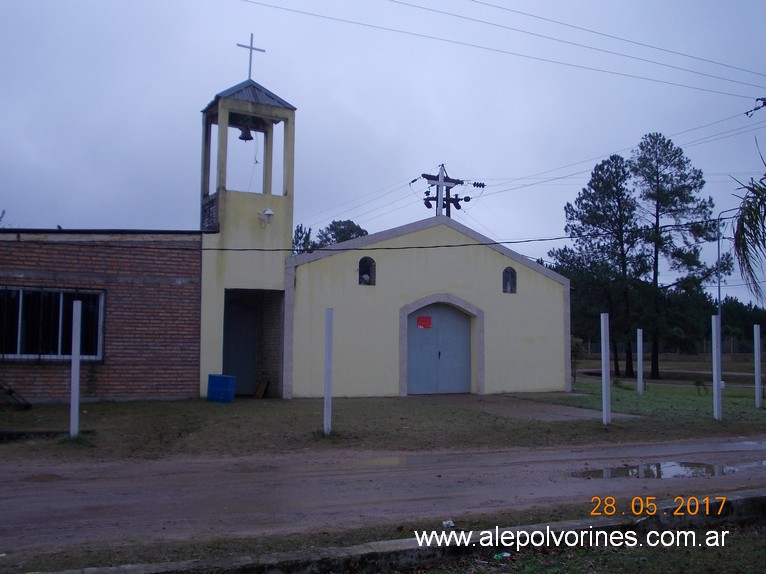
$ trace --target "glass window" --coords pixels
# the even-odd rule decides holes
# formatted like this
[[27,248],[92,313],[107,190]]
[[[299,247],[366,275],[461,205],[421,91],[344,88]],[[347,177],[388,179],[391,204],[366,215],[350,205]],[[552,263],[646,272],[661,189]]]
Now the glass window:
[[95,292],[83,292],[22,288],[0,287],[0,356],[7,359],[22,358],[39,358],[62,359],[70,357],[72,345],[71,337],[73,301],[82,301],[81,342],[81,357],[85,359],[100,359],[103,324],[103,293]]
[[18,354],[18,336],[20,304],[20,289],[0,289],[0,354]]
[[71,355],[71,345],[73,301],[78,300],[82,301],[81,322],[81,356],[95,356],[100,354],[98,349],[99,337],[100,295],[96,293],[63,293],[64,302],[63,313],[62,348],[62,355]]
[[58,349],[60,325],[60,304],[61,294],[56,292],[24,290],[22,296],[20,355],[59,355]]
[[506,267],[503,272],[502,281],[503,279],[503,293],[516,293],[516,271],[511,267]]

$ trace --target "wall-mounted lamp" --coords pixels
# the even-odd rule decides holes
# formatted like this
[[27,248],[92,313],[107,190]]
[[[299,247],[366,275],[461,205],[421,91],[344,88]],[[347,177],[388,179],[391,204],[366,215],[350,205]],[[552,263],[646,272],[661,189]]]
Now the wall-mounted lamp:
[[270,208],[266,208],[263,212],[259,213],[259,219],[264,223],[263,227],[265,227],[265,224],[269,224],[273,220],[274,214],[273,210]]

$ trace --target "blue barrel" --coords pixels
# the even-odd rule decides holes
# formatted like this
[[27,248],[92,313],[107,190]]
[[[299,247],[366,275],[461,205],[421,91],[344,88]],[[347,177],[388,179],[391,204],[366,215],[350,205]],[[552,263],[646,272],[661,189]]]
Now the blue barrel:
[[230,375],[210,374],[208,378],[208,386],[207,399],[212,402],[229,403],[233,402],[236,385],[236,377]]

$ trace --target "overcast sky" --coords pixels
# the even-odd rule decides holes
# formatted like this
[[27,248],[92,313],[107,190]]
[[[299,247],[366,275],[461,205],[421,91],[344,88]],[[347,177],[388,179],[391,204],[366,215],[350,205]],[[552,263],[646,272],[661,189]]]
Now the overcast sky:
[[[419,175],[436,172],[443,162],[450,177],[487,183],[485,190],[463,189],[473,200],[454,218],[496,241],[522,241],[562,236],[565,202],[574,200],[597,163],[614,152],[628,156],[644,134],[659,131],[677,143],[706,178],[705,194],[714,197],[717,211],[736,206],[736,184],[764,173],[754,140],[756,136],[766,152],[766,108],[747,118],[756,98],[766,96],[763,39],[766,5],[762,0],[521,1],[493,0],[270,0],[263,2],[240,0],[1,0],[0,5],[0,99],[4,115],[0,139],[0,208],[7,210],[4,224],[20,228],[198,229],[201,109],[219,92],[248,78],[248,52],[240,47],[254,34],[254,45],[267,51],[253,56],[253,79],[297,107],[295,221],[318,230],[334,219],[352,219],[371,233],[431,216],[421,201],[426,185]],[[229,181],[235,189],[258,191],[262,144],[238,142],[246,159]],[[508,245],[523,254],[540,258],[560,242],[543,241]],[[730,279],[723,292],[747,299],[738,277]]]

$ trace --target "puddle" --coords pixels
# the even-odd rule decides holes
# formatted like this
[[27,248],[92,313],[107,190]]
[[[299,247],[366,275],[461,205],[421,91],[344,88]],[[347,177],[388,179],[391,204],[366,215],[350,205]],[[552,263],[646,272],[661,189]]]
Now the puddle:
[[664,462],[635,465],[626,465],[615,467],[582,471],[572,473],[574,477],[593,479],[626,478],[655,478],[659,479],[704,477],[711,476],[721,476],[755,468],[766,468],[766,460],[732,465],[680,462]]

